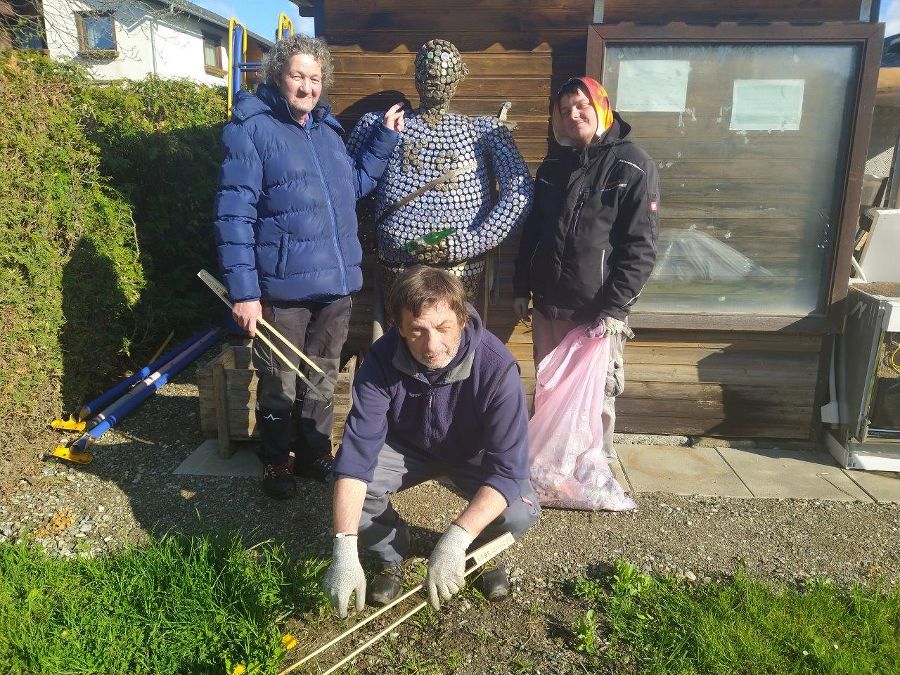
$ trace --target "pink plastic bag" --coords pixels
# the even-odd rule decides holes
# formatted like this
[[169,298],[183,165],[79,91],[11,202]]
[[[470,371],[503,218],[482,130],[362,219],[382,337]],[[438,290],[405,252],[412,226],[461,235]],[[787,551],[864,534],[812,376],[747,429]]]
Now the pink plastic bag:
[[610,342],[608,338],[588,338],[582,325],[570,331],[563,340],[538,366],[535,399],[535,412],[529,423],[531,480],[542,505],[561,508],[616,511],[633,509],[637,506],[625,493],[614,477],[602,450],[603,428],[601,417],[609,358]]

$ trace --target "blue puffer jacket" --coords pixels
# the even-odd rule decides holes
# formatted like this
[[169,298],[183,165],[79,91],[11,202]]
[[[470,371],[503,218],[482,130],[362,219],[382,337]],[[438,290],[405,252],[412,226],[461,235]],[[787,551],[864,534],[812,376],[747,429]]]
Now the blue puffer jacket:
[[262,84],[255,95],[239,91],[233,109],[233,120],[224,128],[222,136],[225,152],[215,204],[216,243],[225,284],[233,301],[260,299],[271,301],[330,301],[359,290],[362,286],[361,249],[357,234],[356,200],[374,189],[401,135],[381,126],[355,160],[348,155],[340,135],[342,129],[327,105],[319,104],[302,127],[292,117],[286,102],[274,87]]

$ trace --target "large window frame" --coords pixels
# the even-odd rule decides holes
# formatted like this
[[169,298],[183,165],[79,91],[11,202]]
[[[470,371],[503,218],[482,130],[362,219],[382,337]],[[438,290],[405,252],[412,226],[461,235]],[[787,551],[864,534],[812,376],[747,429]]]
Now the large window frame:
[[[105,59],[118,57],[118,43],[116,35],[116,24],[114,12],[110,10],[90,10],[86,11],[77,11],[75,15],[79,47],[79,56],[90,58],[96,58]],[[113,44],[112,48],[99,48],[93,47],[89,44],[87,19],[105,18],[109,20],[110,28],[110,36]]]
[[[202,42],[204,66],[204,70],[208,74],[220,77],[225,75],[226,71],[223,66],[222,53],[222,37],[210,33],[202,32]],[[211,49],[214,58],[211,64],[207,58],[207,49]]]
[[[843,166],[834,173],[841,190],[838,212],[838,231],[826,264],[829,273],[825,283],[824,310],[803,315],[788,315],[642,312],[639,301],[631,317],[632,326],[657,329],[732,330],[762,332],[823,333],[839,331],[842,314],[842,301],[847,297],[853,243],[859,211],[860,193],[875,99],[883,36],[883,24],[833,22],[814,25],[799,25],[780,22],[764,25],[726,23],[713,26],[676,24],[665,25],[596,24],[589,27],[586,73],[602,82],[607,51],[612,48],[654,45],[745,45],[749,43],[779,45],[848,45],[858,48],[859,52],[851,118],[846,121],[849,126],[849,143]],[[663,224],[665,220],[665,193],[661,198]]]

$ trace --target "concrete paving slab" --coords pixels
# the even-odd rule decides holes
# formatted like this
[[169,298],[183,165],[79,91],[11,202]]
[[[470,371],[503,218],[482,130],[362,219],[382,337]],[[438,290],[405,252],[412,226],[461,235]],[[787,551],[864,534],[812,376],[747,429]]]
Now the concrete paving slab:
[[719,452],[755,496],[761,498],[788,498],[870,502],[874,501],[836,465],[830,454],[820,451],[799,450],[718,448]]
[[174,474],[210,476],[251,477],[261,478],[263,474],[263,467],[255,452],[249,449],[238,448],[230,458],[224,459],[218,455],[218,444],[215,439],[205,441],[174,470]]
[[743,497],[752,497],[751,493],[715,449],[707,448],[664,447],[652,445],[623,445],[616,448],[625,473],[633,489],[637,492],[663,492],[688,495]]
[[900,502],[900,473],[853,470],[843,470],[846,475],[879,503]]

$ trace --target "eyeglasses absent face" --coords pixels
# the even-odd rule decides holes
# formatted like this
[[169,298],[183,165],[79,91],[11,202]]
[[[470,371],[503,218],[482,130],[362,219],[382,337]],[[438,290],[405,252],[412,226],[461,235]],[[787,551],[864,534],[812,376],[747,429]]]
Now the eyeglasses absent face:
[[558,108],[564,132],[573,142],[578,147],[584,147],[593,141],[598,128],[598,117],[593,105],[587,95],[579,89],[576,93],[562,95],[558,103]]

